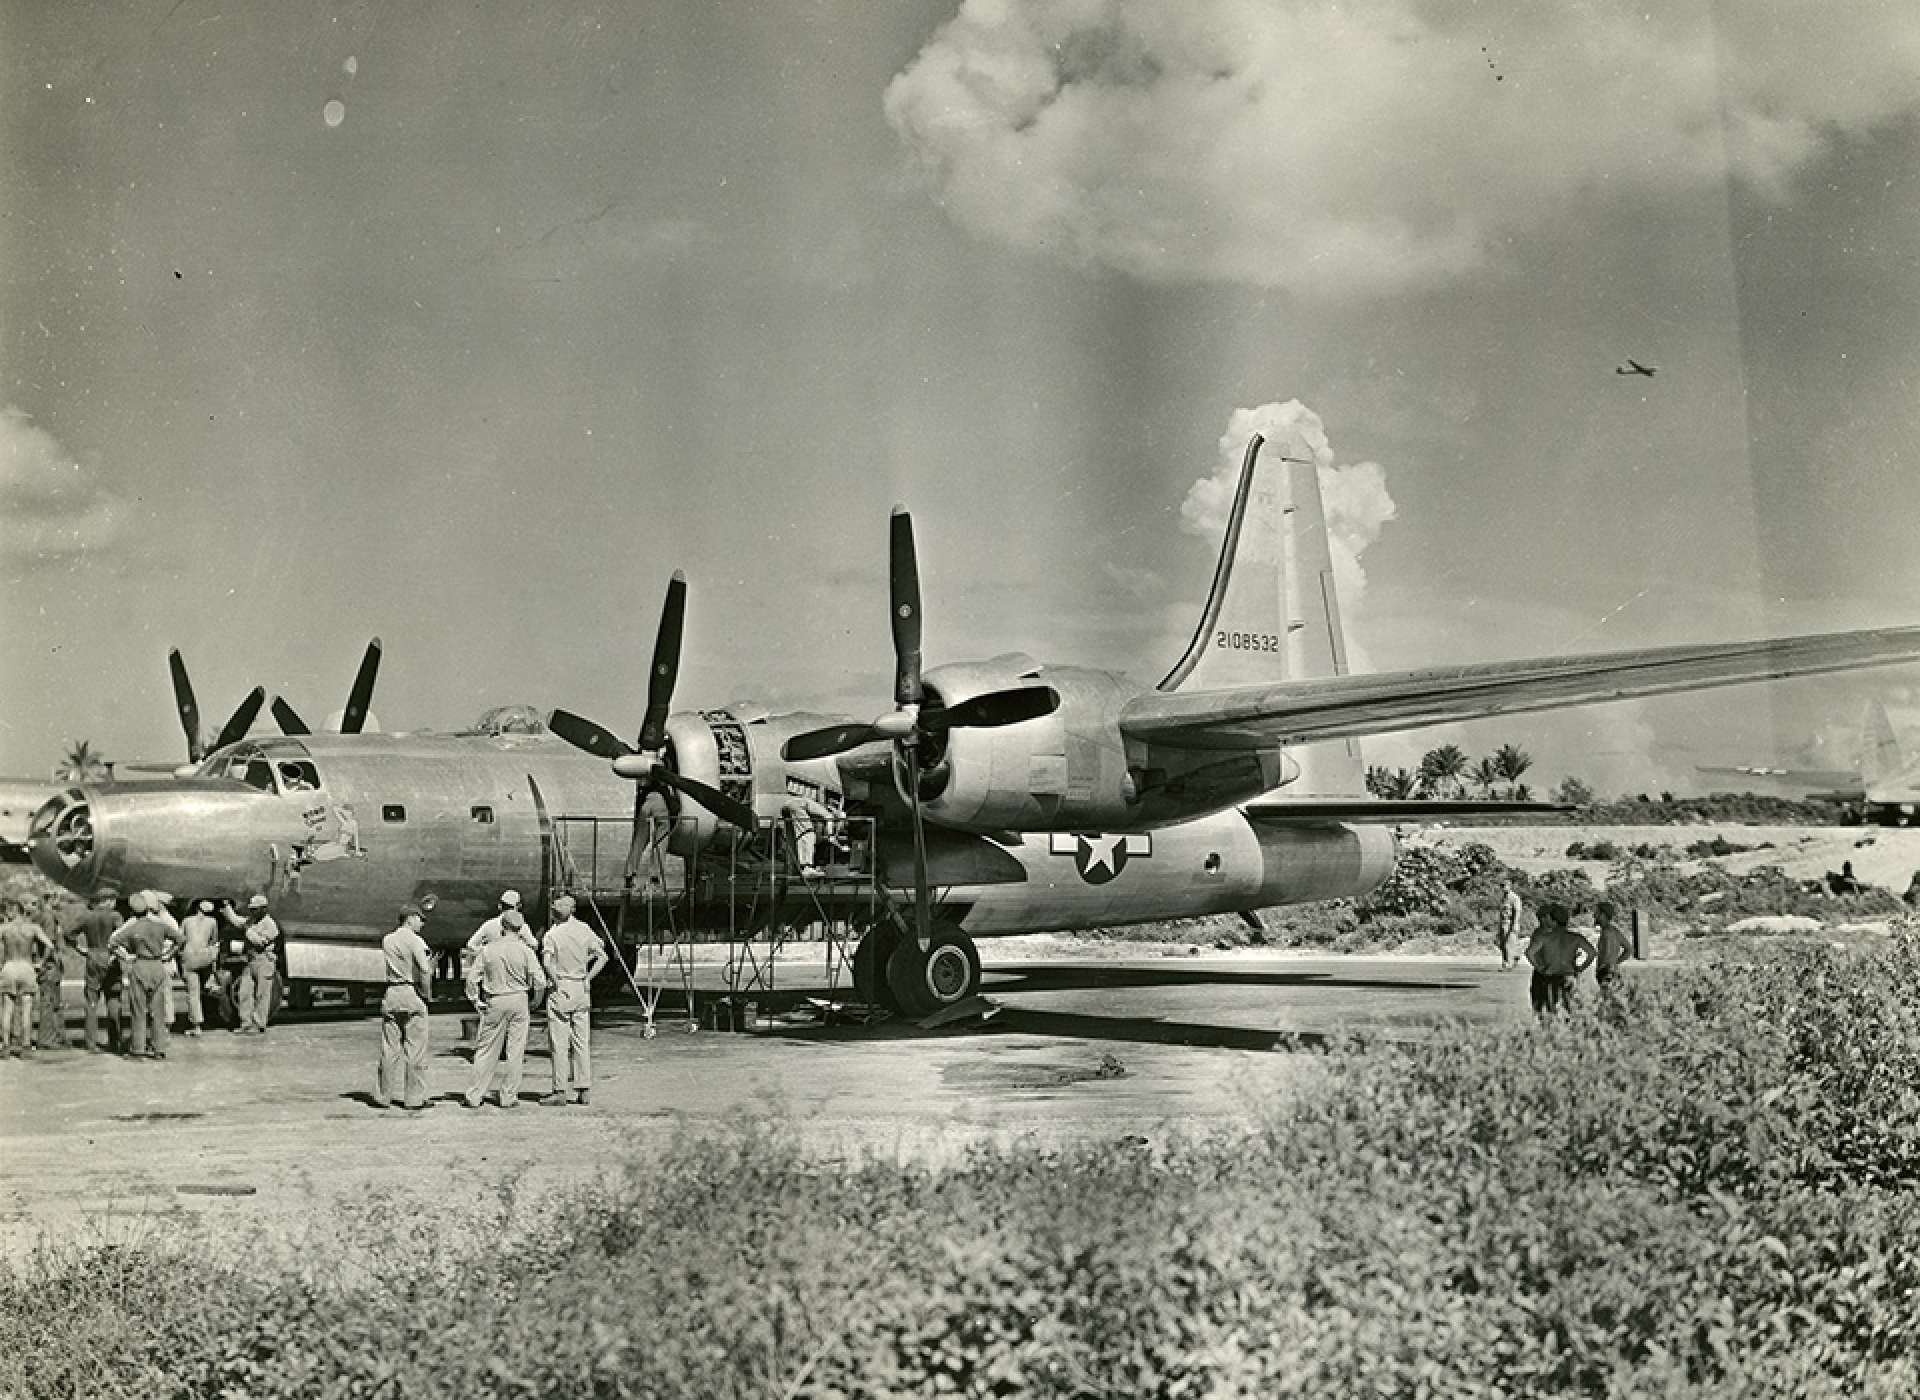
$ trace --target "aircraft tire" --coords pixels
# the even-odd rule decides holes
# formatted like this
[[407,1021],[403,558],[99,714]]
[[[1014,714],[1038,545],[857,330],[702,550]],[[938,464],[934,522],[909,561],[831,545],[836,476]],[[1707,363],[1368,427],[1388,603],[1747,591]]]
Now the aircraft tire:
[[853,991],[856,999],[868,1005],[893,1010],[899,1009],[894,1003],[886,972],[889,957],[895,945],[895,937],[892,930],[882,925],[869,930],[856,945],[852,963]]
[[971,939],[950,926],[935,928],[928,952],[922,956],[914,940],[902,937],[887,960],[887,983],[902,1014],[921,1017],[964,1000],[978,993],[981,978],[979,954]]

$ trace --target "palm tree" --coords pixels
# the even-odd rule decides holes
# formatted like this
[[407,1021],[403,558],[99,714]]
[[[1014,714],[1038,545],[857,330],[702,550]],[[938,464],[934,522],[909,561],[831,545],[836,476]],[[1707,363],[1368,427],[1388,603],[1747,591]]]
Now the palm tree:
[[1515,745],[1508,743],[1497,749],[1492,757],[1501,779],[1517,787],[1520,779],[1533,763],[1530,755]]
[[1446,744],[1429,751],[1421,758],[1419,777],[1426,790],[1437,796],[1458,795],[1462,786],[1462,778],[1468,767],[1467,755],[1456,745]]
[[1384,798],[1389,796],[1388,788],[1393,777],[1388,769],[1380,765],[1369,765],[1366,770],[1364,784],[1366,791],[1375,798]]
[[74,782],[88,782],[111,777],[111,765],[85,738],[73,742],[63,757],[55,772],[55,781]]
[[1474,764],[1467,776],[1484,798],[1491,798],[1496,785],[1500,780],[1501,774],[1492,757],[1483,757]]
[[1420,791],[1420,779],[1404,767],[1383,775],[1382,785],[1378,795],[1391,800],[1404,800],[1416,797]]

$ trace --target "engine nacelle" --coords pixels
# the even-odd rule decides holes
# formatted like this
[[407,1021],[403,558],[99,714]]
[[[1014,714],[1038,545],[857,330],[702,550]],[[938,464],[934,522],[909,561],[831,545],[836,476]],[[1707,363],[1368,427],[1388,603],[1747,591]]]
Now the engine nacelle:
[[[1178,823],[1232,806],[1290,781],[1300,770],[1280,750],[1248,751],[1169,750],[1127,743],[1119,727],[1120,712],[1140,687],[1120,674],[1077,668],[1042,668],[1024,656],[1012,655],[985,662],[940,666],[925,674],[926,710],[953,705],[979,694],[1026,684],[1052,685],[1062,701],[1051,715],[996,729],[956,729],[923,746],[918,758],[920,794],[926,817],[949,827],[981,831],[1016,829],[1034,831],[1141,830]],[[909,774],[896,764],[896,780],[905,799]]]

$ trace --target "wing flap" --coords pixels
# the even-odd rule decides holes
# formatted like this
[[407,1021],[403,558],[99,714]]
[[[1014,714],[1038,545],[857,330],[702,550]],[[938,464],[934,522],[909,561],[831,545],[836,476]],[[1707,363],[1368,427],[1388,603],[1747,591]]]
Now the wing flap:
[[1176,747],[1232,750],[1368,735],[1502,715],[1920,660],[1920,627],[1823,634],[1745,642],[1578,655],[1189,692],[1147,692],[1130,701],[1121,714],[1121,728],[1128,738]]

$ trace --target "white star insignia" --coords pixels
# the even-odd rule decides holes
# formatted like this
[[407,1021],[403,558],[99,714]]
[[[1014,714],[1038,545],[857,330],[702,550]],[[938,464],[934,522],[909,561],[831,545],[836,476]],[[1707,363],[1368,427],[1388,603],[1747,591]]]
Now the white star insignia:
[[1082,873],[1090,874],[1097,868],[1104,868],[1111,873],[1118,873],[1117,853],[1125,839],[1124,835],[1100,835],[1083,837],[1086,852]]

